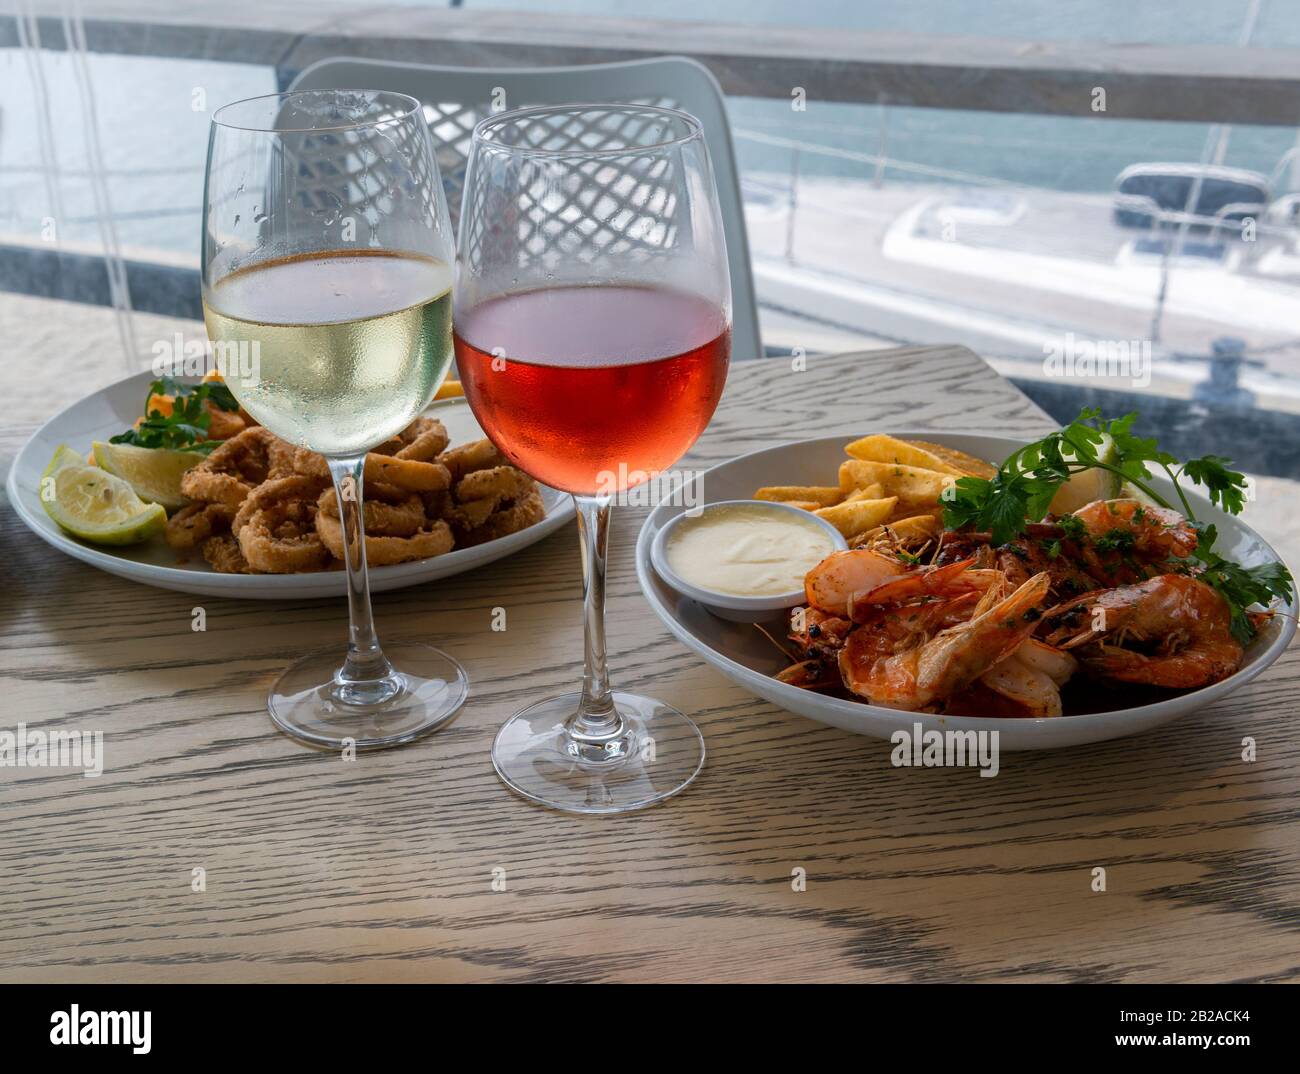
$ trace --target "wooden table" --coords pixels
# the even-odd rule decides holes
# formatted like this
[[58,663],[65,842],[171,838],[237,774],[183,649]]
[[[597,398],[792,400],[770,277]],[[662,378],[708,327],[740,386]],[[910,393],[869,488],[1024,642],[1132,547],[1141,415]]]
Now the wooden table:
[[[609,626],[615,684],[652,693],[696,716],[709,745],[705,771],[685,795],[638,814],[600,818],[559,816],[516,799],[496,780],[488,755],[495,729],[523,702],[576,685],[580,676],[579,563],[574,532],[557,534],[510,560],[446,581],[374,598],[382,638],[423,637],[456,652],[473,678],[472,698],[456,723],[430,739],[349,762],[301,747],[271,729],[262,700],[279,669],[306,649],[342,643],[344,601],[271,604],[207,599],[207,632],[190,631],[195,598],[129,584],[54,553],[0,511],[0,547],[4,552],[2,724],[104,730],[107,770],[96,780],[65,771],[0,769],[0,980],[167,981],[619,980],[623,981],[1274,980],[1300,977],[1297,903],[1300,787],[1296,651],[1228,701],[1153,734],[1065,752],[1007,755],[995,780],[968,769],[893,769],[888,744],[816,725],[744,694],[673,640],[648,609],[635,582],[632,547],[644,510],[621,509],[614,528]],[[787,438],[908,426],[1033,434],[1051,427],[1042,413],[967,350],[927,347],[812,359],[804,372],[777,358],[735,367],[720,411],[686,465],[704,465]],[[41,413],[24,413],[26,427],[85,388],[84,380],[51,377]],[[6,469],[28,429],[7,427],[0,448]],[[508,608],[508,631],[491,631],[492,608]],[[1242,737],[1258,740],[1258,760],[1242,762]],[[1093,892],[1093,868],[1106,869],[1107,891]],[[806,869],[806,891],[792,890],[792,870]],[[193,869],[205,870],[206,891],[192,891]]]

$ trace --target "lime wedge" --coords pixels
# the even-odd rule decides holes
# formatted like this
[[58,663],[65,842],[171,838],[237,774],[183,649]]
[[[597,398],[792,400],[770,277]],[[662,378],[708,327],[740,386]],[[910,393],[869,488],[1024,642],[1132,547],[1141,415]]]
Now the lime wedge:
[[94,442],[93,447],[95,461],[103,470],[127,481],[138,496],[148,502],[160,504],[169,510],[175,510],[189,502],[179,489],[182,474],[206,458],[202,453],[141,447],[135,445]]
[[[1120,496],[1123,482],[1121,476],[1105,469],[1093,468],[1076,474],[1058,490],[1050,505],[1051,512],[1058,516],[1071,513],[1096,500],[1114,499]],[[1109,435],[1103,434],[1103,442],[1097,446],[1097,458],[1103,462],[1113,462],[1116,452],[1115,443]],[[1074,458],[1073,453],[1063,451],[1062,455],[1068,462]]]
[[126,482],[107,473],[99,467],[82,464],[67,464],[46,473],[41,482],[41,499],[49,516],[59,525],[73,535],[95,543],[110,545],[124,545],[142,542],[162,531],[166,521],[166,510],[161,504],[145,504]]

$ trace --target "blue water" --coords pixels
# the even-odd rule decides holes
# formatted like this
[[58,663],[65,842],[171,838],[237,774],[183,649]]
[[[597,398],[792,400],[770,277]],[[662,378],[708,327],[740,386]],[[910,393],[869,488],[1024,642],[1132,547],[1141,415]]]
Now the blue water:
[[[643,17],[781,25],[834,26],[867,30],[955,34],[992,37],[1137,43],[1235,44],[1251,0],[802,0],[711,0],[707,5],[694,0],[661,0],[648,6],[643,0],[463,0],[466,9],[528,10],[572,14],[598,13],[613,17]],[[1300,45],[1300,6],[1293,0],[1264,0],[1253,43],[1269,47]],[[429,7],[447,6],[432,0],[400,0],[408,6]]]
[[[266,66],[92,55],[88,64],[119,238],[124,246],[169,251],[185,259],[194,257],[208,120],[213,108],[230,100],[276,90],[273,72]],[[654,17],[849,27],[860,29],[1102,42],[1232,44],[1237,38],[1250,0],[901,0],[893,2],[754,0],[663,0],[652,7]],[[890,157],[944,170],[1054,189],[1100,192],[1109,189],[1118,170],[1140,160],[1200,160],[1209,127],[1204,124],[1125,121],[1091,115],[1084,102],[1079,118],[890,108],[886,151]],[[34,237],[56,216],[61,240],[95,246],[101,241],[86,171],[90,157],[71,59],[63,53],[41,53],[56,131],[54,146],[61,174],[53,192],[43,172],[31,69],[20,51],[0,49],[0,231]],[[794,112],[784,100],[732,99],[729,104],[743,174],[773,176],[789,173],[791,153],[744,138],[747,131],[867,153],[879,150],[882,114],[879,107],[820,103],[813,95],[805,112]],[[1295,129],[1234,127],[1225,163],[1267,171],[1296,140]],[[539,10],[635,17],[648,13],[644,0],[466,0],[466,7]],[[1300,46],[1300,0],[1265,0],[1253,47]],[[804,153],[799,164],[803,174],[869,176],[870,166]],[[920,179],[903,169],[892,169],[886,179]],[[404,0],[425,7],[428,0]]]

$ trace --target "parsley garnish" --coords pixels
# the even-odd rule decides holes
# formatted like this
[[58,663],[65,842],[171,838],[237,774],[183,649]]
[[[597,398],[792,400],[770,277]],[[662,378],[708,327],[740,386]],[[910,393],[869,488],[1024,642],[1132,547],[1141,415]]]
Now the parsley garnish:
[[1113,551],[1126,552],[1134,546],[1136,539],[1132,531],[1116,528],[1094,539],[1094,545],[1098,551],[1103,552]]
[[[236,411],[239,405],[227,386],[219,381],[209,381],[194,385],[180,383],[170,377],[164,377],[150,383],[146,400],[146,416],[138,426],[110,438],[110,443],[120,443],[149,448],[159,448],[209,453],[223,442],[206,438],[211,418],[205,404],[210,402],[221,410]],[[173,397],[172,414],[164,415],[159,409],[149,409],[149,403],[154,397],[165,395]]]
[[[1222,593],[1231,608],[1233,633],[1243,642],[1255,634],[1245,610],[1253,604],[1267,605],[1273,597],[1290,599],[1292,578],[1285,565],[1276,562],[1247,569],[1214,553],[1215,527],[1199,525],[1182,486],[1182,478],[1203,488],[1211,502],[1230,514],[1240,514],[1245,502],[1246,477],[1230,469],[1231,461],[1211,454],[1182,463],[1159,447],[1153,438],[1139,437],[1132,432],[1136,412],[1106,422],[1098,408],[1088,408],[1066,427],[1011,454],[991,479],[964,476],[943,492],[945,526],[952,529],[968,526],[989,531],[993,545],[1002,545],[1024,532],[1026,524],[1043,520],[1057,491],[1075,474],[1097,468],[1116,474],[1165,509],[1178,510],[1202,532],[1195,556],[1186,562],[1191,570]],[[1098,550],[1125,553],[1133,546],[1132,534],[1116,529],[1094,540]],[[1153,467],[1164,471],[1172,483],[1180,505],[1179,509],[1150,486]],[[1058,520],[1067,539],[1079,540],[1084,534],[1083,523],[1072,515]],[[1106,435],[1115,446],[1105,462],[1097,455]]]

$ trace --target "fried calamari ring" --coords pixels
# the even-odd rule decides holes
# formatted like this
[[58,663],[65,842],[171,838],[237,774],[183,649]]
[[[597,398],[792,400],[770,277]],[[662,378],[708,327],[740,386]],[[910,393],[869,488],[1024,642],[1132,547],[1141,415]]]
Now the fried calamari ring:
[[447,488],[451,482],[451,476],[446,467],[437,462],[402,458],[400,452],[398,456],[390,457],[367,455],[364,476],[366,483],[377,482],[389,483],[411,492],[432,492]]
[[[425,526],[426,520],[424,504],[419,495],[412,493],[396,502],[387,502],[383,499],[366,495],[364,501],[365,530],[368,535],[406,537],[412,536]],[[335,520],[340,517],[337,497],[331,488],[321,493],[317,502],[318,511]]]
[[[450,551],[454,543],[451,529],[445,521],[429,521],[425,528],[407,537],[385,536],[365,536],[367,562],[369,566],[384,566],[437,556]],[[318,511],[315,522],[317,531],[326,549],[340,560],[345,558],[341,521]]]
[[242,529],[249,523],[256,512],[273,506],[278,502],[289,502],[300,501],[312,504],[313,508],[322,488],[321,479],[294,475],[264,481],[247,496],[234,516],[231,525],[232,534],[237,537]]
[[538,489],[535,481],[512,466],[500,466],[472,472],[460,480],[455,487],[455,495],[458,502],[447,509],[446,516],[458,530],[470,531],[484,525],[501,507],[519,501]]
[[165,526],[164,534],[167,544],[176,551],[185,552],[191,551],[214,536],[224,532],[228,529],[235,514],[234,510],[222,503],[195,503],[185,506],[169,518]]
[[437,459],[450,472],[453,482],[457,483],[466,475],[475,471],[504,465],[508,462],[491,441],[486,438],[460,445],[443,452]]
[[[366,457],[363,477],[365,484],[380,483],[395,485],[408,492],[433,492],[449,487],[452,477],[445,467],[436,462],[381,455],[371,452]],[[328,481],[329,471],[324,456],[300,449],[295,456],[293,466],[298,474]]]
[[498,502],[518,499],[537,489],[536,483],[522,471],[507,465],[473,471],[459,481],[455,487],[456,499],[462,503],[469,501],[486,499]]
[[454,506],[454,502],[450,488],[433,492],[427,492],[419,494],[425,508],[426,518],[433,520],[446,517],[449,511]]
[[180,487],[182,494],[200,503],[220,503],[237,510],[253,489],[272,476],[280,476],[291,471],[296,452],[292,447],[262,426],[254,426],[225,441],[203,461],[183,474]]
[[541,521],[545,515],[545,508],[539,491],[535,490],[513,504],[495,512],[481,525],[463,534],[457,533],[457,542],[459,547],[468,547],[488,542],[527,528]]
[[445,451],[449,443],[449,437],[443,424],[436,419],[418,418],[398,435],[404,446],[395,453],[398,458],[432,462]]
[[291,573],[320,570],[327,566],[331,557],[315,527],[317,512],[315,501],[298,499],[281,499],[254,510],[235,534],[240,548],[251,569],[264,573]]
[[500,502],[496,499],[472,500],[462,504],[449,504],[441,514],[459,531],[469,531],[483,525],[497,509]]
[[209,537],[203,544],[202,551],[204,558],[217,573],[241,574],[252,573],[248,563],[244,557],[238,541],[231,535]]

